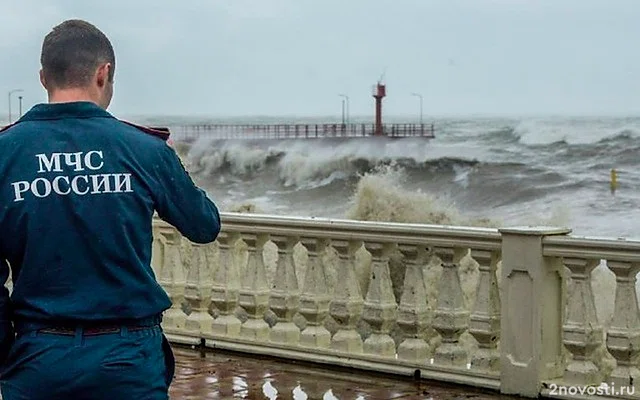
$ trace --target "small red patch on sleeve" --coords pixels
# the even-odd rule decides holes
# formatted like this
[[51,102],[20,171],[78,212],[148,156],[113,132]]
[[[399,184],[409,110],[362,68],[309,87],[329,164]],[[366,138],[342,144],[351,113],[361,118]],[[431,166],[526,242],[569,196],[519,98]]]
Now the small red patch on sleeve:
[[168,128],[155,128],[147,127],[139,125],[126,121],[120,120],[124,123],[130,126],[134,127],[143,132],[150,135],[158,137],[168,142],[170,136],[170,132]]
[[13,126],[17,124],[17,122],[14,122],[14,123],[7,125],[3,127],[0,127],[0,133],[1,133],[7,130]]

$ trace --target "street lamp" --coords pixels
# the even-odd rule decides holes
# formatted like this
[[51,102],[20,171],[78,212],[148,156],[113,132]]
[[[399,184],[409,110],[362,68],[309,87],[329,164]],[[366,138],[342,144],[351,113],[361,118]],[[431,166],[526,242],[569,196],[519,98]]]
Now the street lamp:
[[10,125],[12,122],[12,118],[11,111],[12,113],[11,106],[11,97],[13,93],[22,92],[24,91],[21,89],[15,89],[8,92],[8,97],[9,115],[8,114],[9,121],[8,121]]
[[419,98],[420,102],[420,123],[422,126],[423,122],[423,96],[420,94],[416,93],[412,93],[412,96],[415,96]]
[[[349,121],[349,96],[348,96],[344,94],[339,94],[339,96],[344,98],[346,101],[346,122],[348,125]],[[345,124],[344,109],[343,111],[343,124]],[[344,107],[344,102],[343,105]]]

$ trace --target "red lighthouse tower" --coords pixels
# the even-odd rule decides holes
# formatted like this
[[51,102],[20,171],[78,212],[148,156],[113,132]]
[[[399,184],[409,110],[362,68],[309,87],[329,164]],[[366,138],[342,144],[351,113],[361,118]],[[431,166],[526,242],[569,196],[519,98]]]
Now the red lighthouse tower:
[[386,86],[379,81],[373,90],[373,96],[375,99],[375,128],[374,135],[379,136],[383,135],[382,114],[382,100],[386,95]]

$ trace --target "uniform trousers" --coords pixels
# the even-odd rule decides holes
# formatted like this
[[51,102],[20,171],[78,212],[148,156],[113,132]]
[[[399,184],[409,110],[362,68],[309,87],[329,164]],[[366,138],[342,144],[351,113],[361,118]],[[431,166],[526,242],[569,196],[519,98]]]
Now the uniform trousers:
[[130,328],[122,325],[117,333],[89,334],[80,327],[70,334],[49,333],[41,330],[29,332],[17,337],[0,372],[0,389],[4,400],[167,400],[169,387],[174,376],[175,362],[171,348],[160,326],[153,326]]

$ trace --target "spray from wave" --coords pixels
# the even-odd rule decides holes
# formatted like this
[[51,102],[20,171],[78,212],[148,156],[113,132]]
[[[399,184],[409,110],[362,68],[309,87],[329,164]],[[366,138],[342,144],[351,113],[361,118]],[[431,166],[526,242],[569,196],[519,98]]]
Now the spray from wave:
[[488,219],[472,220],[461,218],[458,210],[452,205],[428,193],[414,192],[408,191],[402,188],[402,183],[407,180],[403,169],[392,164],[385,166],[376,167],[373,171],[363,174],[357,184],[354,195],[351,201],[352,205],[345,216],[349,219],[372,221],[409,223],[419,223],[443,225],[462,225],[497,226],[497,223]]

